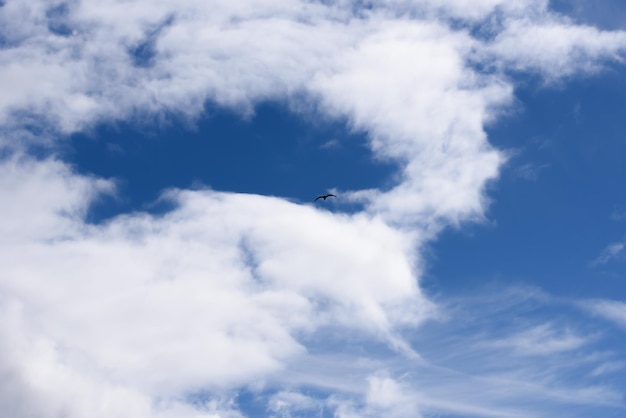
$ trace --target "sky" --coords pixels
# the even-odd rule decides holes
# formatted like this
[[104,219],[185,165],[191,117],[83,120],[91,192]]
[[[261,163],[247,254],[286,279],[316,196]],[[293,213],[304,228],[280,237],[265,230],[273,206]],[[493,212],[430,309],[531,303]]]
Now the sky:
[[[2,0],[0,10],[0,410],[14,418],[236,418],[619,417],[626,416],[626,188],[626,121],[626,4],[620,1],[544,0],[412,0],[174,0]],[[337,197],[314,202],[316,196],[327,193]]]

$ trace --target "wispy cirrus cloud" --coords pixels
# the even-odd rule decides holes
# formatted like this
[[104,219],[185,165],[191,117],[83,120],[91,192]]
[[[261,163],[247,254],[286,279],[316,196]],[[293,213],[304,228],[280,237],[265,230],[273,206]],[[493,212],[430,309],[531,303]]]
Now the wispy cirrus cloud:
[[[422,355],[421,361],[409,362],[390,351],[379,351],[377,357],[370,357],[362,351],[344,347],[344,355],[325,353],[294,366],[300,379],[298,386],[308,388],[305,393],[311,394],[311,387],[316,388],[316,410],[336,410],[337,416],[379,416],[383,414],[402,416],[425,416],[532,417],[566,413],[572,416],[585,416],[591,411],[612,411],[624,408],[620,389],[603,383],[602,377],[612,373],[620,373],[621,353],[606,350],[603,322],[581,313],[571,301],[564,303],[570,308],[559,311],[559,321],[554,318],[554,307],[566,302],[530,287],[477,289],[475,296],[463,296],[444,308],[439,321],[429,322],[417,330],[411,330],[406,336]],[[331,379],[323,379],[319,370],[334,370]],[[287,414],[289,402],[285,401],[282,405]],[[352,356],[358,360],[354,362],[345,361]],[[293,374],[287,380],[294,385]],[[296,404],[291,413],[298,411]]]
[[617,209],[614,209],[610,216],[610,219],[614,221],[621,221],[625,219],[626,219],[626,210],[624,210],[620,208],[615,208]]
[[555,330],[553,324],[546,323],[535,326],[511,336],[491,342],[489,345],[495,348],[507,348],[524,355],[542,355],[572,350],[579,348],[588,342],[588,339],[577,335],[568,330],[560,331]]
[[[197,413],[194,406],[175,400],[184,393],[205,390],[219,393],[277,373],[293,360],[306,355],[305,336],[313,337],[319,330],[329,328],[371,336],[396,349],[401,341],[394,328],[420,324],[435,306],[423,297],[415,279],[411,251],[414,239],[366,216],[338,216],[274,198],[202,191],[171,191],[169,196],[179,207],[161,218],[141,213],[121,216],[103,225],[87,225],[76,208],[84,208],[91,193],[101,189],[101,181],[74,175],[70,183],[62,176],[70,175],[66,167],[55,162],[12,160],[3,164],[3,192],[9,193],[19,179],[29,179],[19,193],[12,193],[16,207],[25,207],[37,200],[36,212],[14,211],[3,216],[0,228],[12,238],[2,241],[4,269],[0,279],[4,317],[2,332],[3,366],[20,379],[10,383],[13,394],[1,399],[6,411],[22,416],[21,398],[54,415],[62,409],[72,416],[84,416],[87,407],[93,417],[122,413],[110,409],[106,400],[139,416]],[[15,227],[28,224],[31,217],[40,221],[32,229]],[[154,407],[152,397],[173,400]],[[82,403],[71,401],[78,395]]]
[[594,314],[615,323],[617,325],[622,327],[626,326],[626,303],[621,301],[613,300],[598,299],[589,301],[583,303],[582,306]]
[[613,361],[609,362],[606,362],[599,365],[591,371],[591,376],[600,376],[608,374],[617,372],[624,369],[626,366],[626,362],[622,361]]
[[612,261],[620,259],[622,255],[624,248],[624,242],[616,242],[608,245],[600,254],[597,258],[592,261],[592,265],[597,266],[606,264]]

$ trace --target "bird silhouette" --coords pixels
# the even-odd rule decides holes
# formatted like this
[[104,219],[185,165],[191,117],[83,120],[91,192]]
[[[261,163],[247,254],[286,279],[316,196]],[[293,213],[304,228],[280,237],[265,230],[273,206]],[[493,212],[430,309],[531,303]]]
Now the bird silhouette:
[[313,201],[316,201],[320,199],[326,200],[329,197],[336,197],[336,195],[332,194],[327,194],[325,195],[316,196],[318,197]]

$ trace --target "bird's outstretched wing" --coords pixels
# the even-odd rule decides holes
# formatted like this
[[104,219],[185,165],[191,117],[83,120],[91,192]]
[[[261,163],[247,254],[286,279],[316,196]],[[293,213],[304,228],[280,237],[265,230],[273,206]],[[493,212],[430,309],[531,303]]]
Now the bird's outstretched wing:
[[325,195],[316,196],[318,197],[313,201],[316,201],[320,199],[326,200],[329,197],[336,197],[336,195],[332,194],[327,194]]

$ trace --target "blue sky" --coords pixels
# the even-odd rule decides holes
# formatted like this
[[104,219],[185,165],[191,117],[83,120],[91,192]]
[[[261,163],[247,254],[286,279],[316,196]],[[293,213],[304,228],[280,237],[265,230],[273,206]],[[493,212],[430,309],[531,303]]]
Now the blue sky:
[[[437,260],[434,270],[439,277],[455,277],[466,283],[469,276],[481,281],[490,276],[495,280],[519,279],[568,296],[583,297],[601,297],[608,293],[624,297],[624,289],[618,278],[624,273],[619,257],[598,265],[594,263],[609,242],[623,241],[624,225],[620,215],[626,199],[620,184],[626,173],[621,158],[625,151],[623,138],[624,124],[619,115],[623,110],[624,79],[617,69],[588,79],[571,81],[568,85],[549,88],[533,85],[518,89],[519,108],[516,112],[489,128],[492,143],[511,151],[512,157],[489,194],[493,202],[488,211],[489,225],[474,225],[460,231],[450,230],[435,245],[434,254]],[[443,253],[448,251],[454,263],[443,262]],[[489,258],[489,263],[480,262]]]
[[394,166],[388,162],[374,159],[368,148],[365,135],[346,129],[346,120],[321,120],[314,115],[304,118],[290,112],[285,103],[270,102],[259,104],[253,116],[243,119],[241,114],[208,106],[201,119],[192,126],[169,123],[159,127],[134,126],[127,123],[116,125],[100,125],[87,132],[73,135],[64,151],[79,171],[106,177],[119,177],[125,192],[122,201],[109,201],[102,207],[93,207],[94,222],[128,208],[145,208],[155,201],[164,189],[172,187],[189,188],[209,187],[216,190],[271,195],[308,202],[329,188],[364,188],[385,186],[394,172]]
[[[14,417],[242,418],[247,417],[625,417],[626,270],[625,97],[626,6],[615,0],[592,5],[579,0],[451,1],[444,5],[431,1],[225,1],[163,0],[159,2],[8,0],[0,3],[0,231],[0,408]],[[328,191],[338,197],[313,203],[315,196]]]

